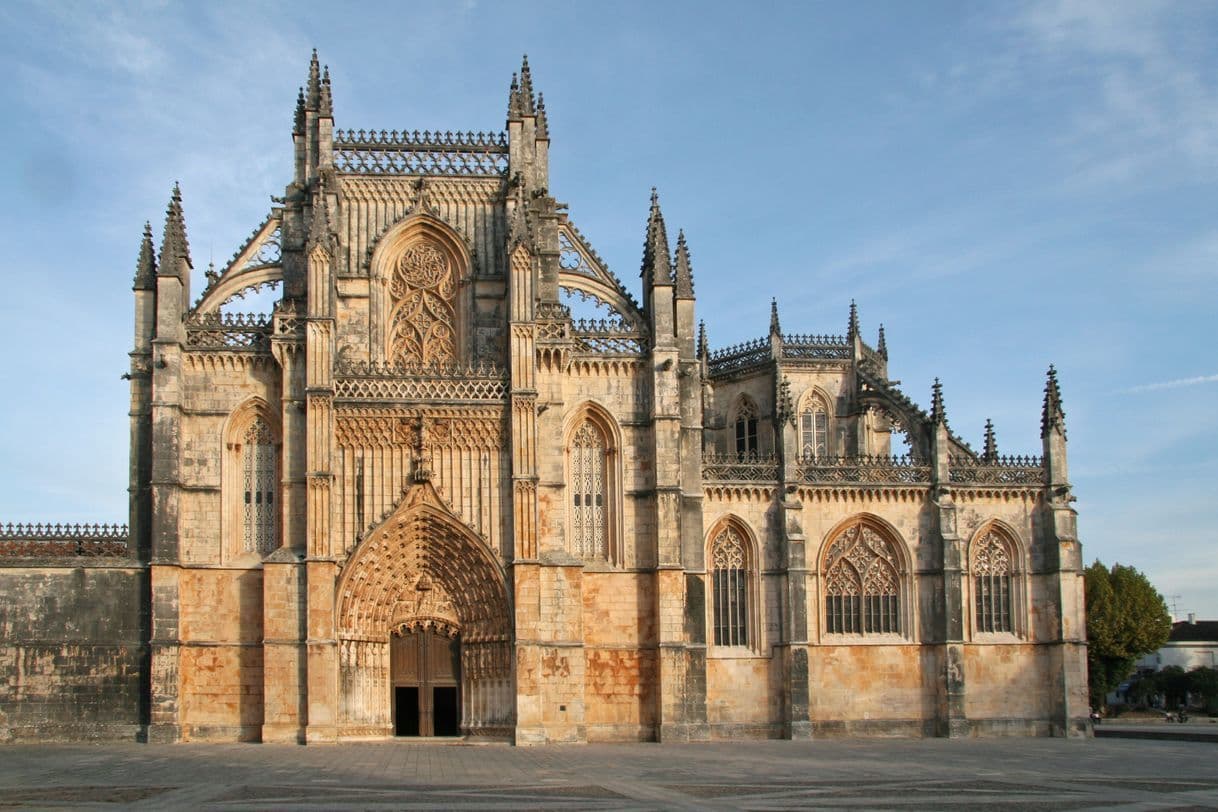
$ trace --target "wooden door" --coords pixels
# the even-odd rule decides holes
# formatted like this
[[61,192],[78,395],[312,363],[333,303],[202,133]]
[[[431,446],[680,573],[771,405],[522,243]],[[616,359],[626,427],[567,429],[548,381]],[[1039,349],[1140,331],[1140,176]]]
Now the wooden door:
[[428,629],[391,637],[391,673],[395,734],[406,736],[458,735],[460,715],[460,672],[459,641]]

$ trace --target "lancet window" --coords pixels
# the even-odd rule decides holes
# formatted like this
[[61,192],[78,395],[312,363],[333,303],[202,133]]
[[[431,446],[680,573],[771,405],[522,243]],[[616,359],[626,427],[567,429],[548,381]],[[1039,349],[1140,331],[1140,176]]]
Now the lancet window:
[[448,254],[438,246],[429,242],[421,242],[410,246],[397,258],[389,283],[389,292],[395,303],[391,318],[389,356],[392,361],[414,364],[450,363],[458,359],[455,273]]
[[591,420],[585,419],[573,436],[570,451],[570,476],[569,489],[572,501],[571,525],[573,541],[573,552],[578,556],[586,559],[607,557],[609,521],[607,453],[608,447],[604,432]]
[[825,560],[825,630],[832,634],[901,634],[901,581],[899,560],[890,540],[866,523],[859,522],[842,531],[829,547]]
[[1014,632],[1012,609],[1014,562],[1013,547],[998,530],[991,528],[975,542],[972,567],[976,630],[980,632]]
[[805,461],[823,460],[829,454],[828,441],[828,432],[829,426],[828,411],[823,401],[818,396],[806,399],[801,410],[799,420],[801,449],[800,456]]
[[259,417],[254,417],[241,437],[242,536],[244,552],[269,553],[277,547],[277,501],[275,496],[277,489],[277,452],[273,436],[266,422]]
[[756,456],[758,450],[758,413],[756,405],[747,398],[742,398],[737,406],[734,424],[735,438],[735,452],[740,457]]
[[727,525],[715,535],[710,551],[712,581],[713,640],[716,646],[750,646],[750,566],[749,543],[737,528]]

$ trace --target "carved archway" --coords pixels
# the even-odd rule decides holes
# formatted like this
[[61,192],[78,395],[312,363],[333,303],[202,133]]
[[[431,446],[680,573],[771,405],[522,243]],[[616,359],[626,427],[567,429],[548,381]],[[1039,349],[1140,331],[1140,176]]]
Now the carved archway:
[[392,726],[390,692],[390,634],[424,629],[459,638],[461,651],[461,732],[488,735],[508,735],[513,725],[513,695],[510,678],[513,618],[504,571],[487,545],[451,512],[428,481],[412,485],[392,514],[353,551],[339,580],[336,598],[336,625],[339,641],[340,722],[346,735],[388,734]]

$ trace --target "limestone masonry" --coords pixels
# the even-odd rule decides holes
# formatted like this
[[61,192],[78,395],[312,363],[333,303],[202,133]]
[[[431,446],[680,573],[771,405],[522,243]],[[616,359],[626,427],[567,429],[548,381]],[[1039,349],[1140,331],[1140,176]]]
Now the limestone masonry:
[[[640,301],[608,270],[549,189],[547,115],[526,61],[511,83],[504,133],[335,130],[330,79],[314,56],[295,114],[293,179],[265,220],[192,304],[191,263],[180,192],[174,187],[159,252],[146,226],[134,281],[129,528],[0,525],[0,740],[66,738],[309,742],[396,736],[463,735],[531,743],[856,735],[1085,735],[1087,724],[1083,591],[1060,390],[1050,368],[1042,418],[1043,457],[999,457],[991,427],[978,453],[950,430],[937,381],[925,412],[888,379],[886,338],[865,342],[852,305],[845,336],[783,333],[775,304],[767,337],[714,351],[696,317],[693,270],[684,234],[671,246],[655,192],[646,221]],[[264,289],[279,294],[269,316],[237,314],[240,296]]]

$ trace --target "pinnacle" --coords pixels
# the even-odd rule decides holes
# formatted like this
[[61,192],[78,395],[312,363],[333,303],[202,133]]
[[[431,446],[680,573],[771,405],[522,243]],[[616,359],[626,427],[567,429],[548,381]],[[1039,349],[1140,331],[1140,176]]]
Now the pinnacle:
[[882,358],[887,359],[888,355],[884,325],[881,323],[879,327],[877,345],[876,351]]
[[672,283],[672,270],[669,259],[670,254],[665,226],[656,190],[652,187],[651,200],[641,273],[645,288],[655,285],[668,285]]
[[294,115],[293,134],[300,135],[304,134],[305,124],[305,106],[304,87],[299,87],[297,102]]
[[770,335],[775,336],[781,336],[781,331],[778,308],[776,298],[772,298],[771,303],[770,328]]
[[702,359],[708,358],[708,342],[706,326],[704,320],[699,320],[699,326],[698,343],[697,356]]
[[987,418],[985,426],[985,430],[983,452],[983,459],[988,462],[992,462],[996,460],[998,456],[996,441],[993,424],[991,419]]
[[543,95],[539,93],[537,102],[536,137],[540,139],[549,140],[548,124]]
[[1051,428],[1060,428],[1065,435],[1064,412],[1059,384],[1055,367],[1051,364],[1048,369],[1044,395],[1044,402],[1042,412],[1042,437],[1046,437]]
[[151,290],[155,289],[156,264],[151,223],[146,221],[144,228],[133,286],[133,290]]
[[174,265],[176,260],[184,260],[188,270],[191,266],[183,214],[181,193],[179,184],[175,182],[169,203],[167,207],[165,225],[160,255],[159,275],[178,275],[182,270]]
[[320,102],[321,83],[320,78],[320,66],[317,51],[315,47],[312,52],[308,74],[306,105],[306,109],[311,110],[317,110]]
[[940,379],[936,376],[932,388],[932,397],[931,418],[933,422],[945,424],[947,422]]
[[321,117],[333,118],[333,107],[330,74],[326,65],[321,83],[318,110]]
[[509,95],[508,119],[518,119],[524,116],[531,116],[536,114],[535,98],[531,74],[526,53],[523,58],[519,74],[513,74]]
[[853,338],[859,335],[859,319],[857,306],[853,298],[850,304],[850,309],[848,327],[848,338]]
[[683,230],[679,230],[675,257],[673,265],[674,269],[673,276],[676,297],[690,299],[694,298],[694,291],[691,262],[687,244]]

